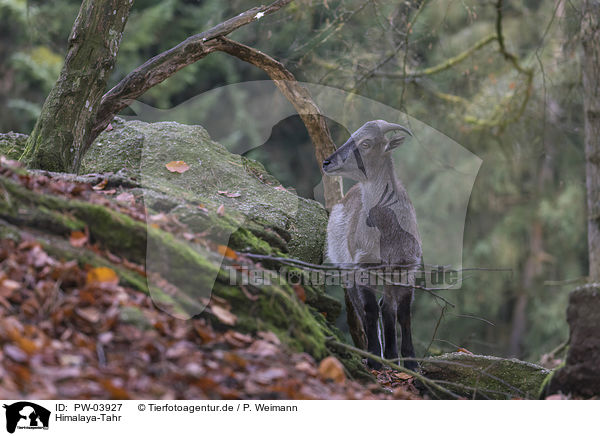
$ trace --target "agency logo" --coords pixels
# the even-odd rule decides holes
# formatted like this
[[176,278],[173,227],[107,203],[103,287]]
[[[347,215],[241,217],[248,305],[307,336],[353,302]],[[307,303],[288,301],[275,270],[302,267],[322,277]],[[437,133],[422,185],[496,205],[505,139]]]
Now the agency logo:
[[50,416],[51,412],[43,407],[31,402],[22,401],[7,405],[2,405],[6,410],[6,428],[9,433],[14,433],[16,429],[24,429],[28,430],[37,429],[48,429]]

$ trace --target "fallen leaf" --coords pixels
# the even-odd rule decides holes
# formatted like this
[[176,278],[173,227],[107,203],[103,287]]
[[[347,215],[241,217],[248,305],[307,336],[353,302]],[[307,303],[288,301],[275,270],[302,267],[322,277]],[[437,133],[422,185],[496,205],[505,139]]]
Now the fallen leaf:
[[330,379],[340,384],[344,382],[346,378],[343,365],[339,361],[338,359],[332,356],[329,356],[323,359],[319,365],[318,371],[320,376],[325,380]]
[[275,380],[283,378],[287,376],[287,372],[283,368],[279,368],[269,368],[265,370],[254,373],[254,377],[257,382],[261,384],[269,384]]
[[130,399],[130,396],[126,390],[122,387],[118,386],[113,382],[109,380],[103,380],[99,382],[103,388],[109,393],[110,399],[115,400],[126,400]]
[[257,335],[266,341],[271,343],[275,345],[280,345],[280,341],[276,334],[271,331],[260,331]]
[[228,330],[224,335],[225,340],[231,345],[239,348],[247,345],[253,342],[253,340],[251,336],[232,330]]
[[96,185],[91,188],[94,190],[98,190],[96,191],[102,190],[107,186],[108,180],[106,177],[105,179],[104,179]]
[[183,161],[173,161],[166,164],[165,167],[171,172],[183,173],[189,170],[190,168],[188,164],[187,164]]
[[224,216],[225,212],[225,207],[222,203],[217,209],[217,214],[222,217]]
[[74,311],[80,316],[80,317],[93,324],[97,323],[101,318],[101,312],[95,307],[89,307],[85,308],[79,308]]
[[115,201],[126,203],[132,203],[135,199],[134,195],[128,192],[122,192],[122,193],[118,195],[115,199],[117,200]]
[[234,325],[237,321],[237,317],[229,311],[221,306],[213,305],[211,308],[213,314],[223,323],[227,325]]
[[72,366],[81,366],[84,362],[84,357],[80,355],[72,354],[63,354],[59,355],[59,361],[61,365],[61,366],[65,367]]
[[236,198],[241,196],[241,193],[237,192],[233,193],[231,193],[227,191],[218,191],[218,194],[223,195],[230,198]]
[[97,283],[101,283],[118,284],[119,279],[115,271],[110,268],[106,267],[96,267],[88,271],[86,279],[87,284]]
[[299,284],[294,284],[293,287],[295,293],[299,300],[304,303],[306,300],[306,294],[304,288]]
[[21,284],[19,282],[9,279],[5,279],[0,282],[0,291],[8,297],[10,296],[12,292],[17,290],[21,288]]
[[6,344],[3,348],[4,353],[13,360],[17,362],[23,362],[27,361],[27,354],[20,348],[14,345],[10,344]]
[[404,380],[408,380],[413,378],[413,376],[403,372],[396,372],[393,376],[397,379]]
[[69,240],[70,244],[74,247],[82,247],[87,243],[88,239],[88,235],[85,233],[81,231],[72,231]]
[[150,215],[149,217],[150,221],[158,223],[165,223],[168,221],[168,217],[162,212],[159,213],[154,215]]
[[317,375],[317,371],[315,367],[308,362],[304,361],[300,362],[299,362],[295,365],[295,369],[299,371],[304,372],[313,377]]
[[105,130],[106,131],[112,131],[113,129],[113,128],[112,124],[109,123]]
[[246,351],[251,354],[261,357],[268,357],[273,356],[277,354],[279,350],[276,346],[264,340],[257,340],[249,347],[248,347]]
[[236,252],[230,248],[224,245],[218,245],[217,249],[218,253],[225,257],[229,259],[234,260],[238,258],[238,256]]

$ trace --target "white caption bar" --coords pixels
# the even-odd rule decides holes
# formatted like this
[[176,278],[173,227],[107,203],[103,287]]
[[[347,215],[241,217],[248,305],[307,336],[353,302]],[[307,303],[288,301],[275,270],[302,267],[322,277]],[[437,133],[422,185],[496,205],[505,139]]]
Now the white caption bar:
[[85,436],[135,433],[144,435],[199,434],[216,431],[228,434],[299,435],[405,434],[419,435],[437,433],[448,435],[473,435],[540,434],[547,435],[584,434],[598,431],[594,422],[598,403],[593,401],[326,401],[162,401],[155,400],[135,401],[66,401],[0,400],[5,407],[0,413],[0,434]]

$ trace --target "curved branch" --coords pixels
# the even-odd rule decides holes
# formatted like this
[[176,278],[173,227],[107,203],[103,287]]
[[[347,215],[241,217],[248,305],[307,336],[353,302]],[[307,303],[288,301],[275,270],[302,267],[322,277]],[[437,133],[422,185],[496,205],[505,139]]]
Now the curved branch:
[[108,125],[114,116],[151,88],[167,79],[181,69],[199,60],[215,50],[215,39],[228,34],[241,27],[277,11],[291,2],[293,0],[278,0],[269,5],[252,8],[206,31],[190,37],[174,47],[150,59],[130,73],[102,97],[101,103],[94,126],[88,138],[90,144]]
[[[218,39],[219,45],[214,48],[229,54],[253,65],[265,71],[282,93],[294,107],[301,118],[315,147],[315,154],[320,167],[325,158],[332,154],[335,150],[335,146],[331,137],[325,118],[307,90],[298,83],[292,73],[280,62],[260,51],[222,36]],[[325,177],[323,180],[326,206],[329,209],[342,200],[340,177]]]

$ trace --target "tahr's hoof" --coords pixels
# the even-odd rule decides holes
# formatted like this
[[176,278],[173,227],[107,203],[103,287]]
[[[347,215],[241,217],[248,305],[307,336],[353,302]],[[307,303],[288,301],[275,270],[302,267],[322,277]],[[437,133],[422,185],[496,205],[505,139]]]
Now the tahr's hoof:
[[377,370],[381,370],[382,366],[383,365],[379,362],[371,359],[367,359],[367,366],[372,369]]
[[417,362],[415,361],[404,361],[403,366],[408,369],[412,371],[417,372],[419,368],[419,366]]

